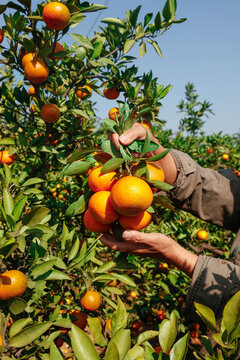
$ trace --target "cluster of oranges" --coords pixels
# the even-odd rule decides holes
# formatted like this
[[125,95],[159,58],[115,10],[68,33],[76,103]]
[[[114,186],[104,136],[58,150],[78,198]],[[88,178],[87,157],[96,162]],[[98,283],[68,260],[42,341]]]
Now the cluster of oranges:
[[[86,228],[94,232],[99,233],[109,232],[112,224],[117,220],[123,229],[127,229],[140,230],[146,228],[150,223],[152,219],[151,213],[147,211],[153,200],[153,192],[150,186],[146,181],[146,178],[141,178],[134,176],[125,176],[119,179],[116,171],[111,171],[107,173],[101,173],[102,166],[98,166],[91,171],[88,177],[88,184],[90,188],[94,193],[90,198],[88,204],[88,208],[84,215],[83,221]],[[164,174],[161,168],[154,164],[148,162],[147,166],[149,173],[149,180],[155,180],[164,181]]]

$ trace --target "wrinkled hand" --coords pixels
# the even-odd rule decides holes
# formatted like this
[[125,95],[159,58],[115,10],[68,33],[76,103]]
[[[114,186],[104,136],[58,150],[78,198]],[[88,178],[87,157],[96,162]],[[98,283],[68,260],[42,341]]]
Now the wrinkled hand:
[[169,237],[163,234],[159,233],[145,233],[133,230],[125,230],[122,235],[123,241],[119,242],[115,239],[113,235],[107,234],[102,235],[100,239],[103,244],[107,246],[112,250],[129,253],[140,256],[156,258],[178,267],[180,270],[184,271],[187,275],[192,276],[198,257],[194,254],[188,251],[181,246],[175,241]]

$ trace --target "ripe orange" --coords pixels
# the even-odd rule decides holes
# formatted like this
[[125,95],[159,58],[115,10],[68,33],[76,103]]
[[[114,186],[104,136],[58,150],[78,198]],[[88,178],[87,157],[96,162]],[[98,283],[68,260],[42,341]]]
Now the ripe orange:
[[139,320],[135,320],[137,321],[134,321],[132,325],[132,329],[137,330],[139,330],[141,328],[142,324],[143,323]]
[[87,84],[82,87],[80,87],[76,90],[76,94],[79,99],[83,99],[81,98],[87,99],[91,97],[92,93],[92,88],[88,85]]
[[44,6],[42,17],[43,15],[43,20],[47,26],[48,27],[53,30],[61,30],[65,28],[68,24],[70,20],[70,14],[69,10],[66,5],[63,4],[59,2],[51,2]]
[[101,297],[99,293],[95,291],[91,290],[87,290],[83,295],[80,300],[80,303],[82,307],[89,311],[94,311],[98,309],[100,307],[101,303]]
[[214,153],[212,152],[215,151],[211,148],[209,148],[206,150],[208,154]]
[[203,230],[199,230],[197,234],[197,238],[200,240],[206,240],[208,236],[208,235],[207,231],[202,229]]
[[27,80],[34,84],[42,83],[43,82],[47,79],[49,74],[49,70],[44,61],[42,58],[37,58],[37,59],[27,62],[26,66],[25,64],[24,70],[25,76]]
[[56,122],[60,117],[60,111],[57,105],[50,103],[43,105],[40,112],[42,118],[45,122],[52,123]]
[[30,52],[28,53],[27,53],[23,56],[22,61],[22,67],[25,68],[26,64],[31,61],[35,59],[37,55],[36,52]]
[[3,164],[4,163],[8,165],[12,164],[14,161],[14,155],[12,154],[13,155],[9,155],[9,151],[7,150],[5,151],[0,151],[0,164]]
[[34,113],[38,110],[36,110],[34,105],[31,105],[30,110],[33,114]]
[[119,94],[119,92],[117,88],[116,87],[113,87],[109,88],[105,88],[103,92],[104,96],[108,99],[109,99],[113,100],[118,98]]
[[[114,107],[110,109],[108,115],[109,118],[115,121],[116,121],[116,118],[116,117],[118,118],[120,117],[119,110],[119,108],[118,107]],[[115,118],[115,113],[116,115],[116,116]]]
[[136,298],[137,296],[137,295],[136,291],[132,291],[131,290],[130,295],[132,298]]
[[227,153],[223,153],[225,154],[222,154],[222,160],[229,160],[229,155]]
[[117,220],[118,216],[112,205],[110,197],[110,191],[98,191],[93,194],[89,200],[88,207],[91,213],[97,222],[98,222],[102,224],[109,224]]
[[101,172],[102,166],[93,169],[90,173],[88,177],[88,184],[92,191],[96,192],[102,190],[106,191],[110,191],[113,186],[116,182],[117,180],[116,176],[116,172],[114,171],[108,173],[102,174]]
[[17,270],[11,270],[5,272],[0,275],[0,300],[8,300],[15,297],[23,295],[27,288],[27,279],[26,277],[21,271]]
[[190,337],[193,338],[198,338],[199,336],[199,335],[198,331],[194,330],[193,330],[191,331],[190,332]]
[[[65,50],[62,44],[58,42],[57,42],[54,50],[54,54],[55,54],[59,52],[65,51]],[[63,59],[60,57],[56,57],[52,55],[51,57],[50,55],[50,58],[55,60],[56,59]],[[64,83],[63,82],[62,88],[64,87]]]
[[113,186],[111,190],[111,201],[113,206],[118,213],[122,215],[131,216],[135,216],[145,211],[151,204],[153,200],[153,194],[151,189],[149,185],[142,179],[137,177],[131,176],[126,176],[117,181]]
[[4,38],[4,33],[2,29],[0,29],[0,44],[3,42]]
[[73,310],[69,313],[72,315],[76,318],[77,318],[77,320],[73,320],[72,323],[81,329],[84,330],[85,326],[86,328],[87,322],[87,314],[82,311],[77,310]]
[[96,233],[105,233],[109,231],[110,229],[110,225],[108,224],[102,224],[96,221],[88,208],[84,214],[83,221],[83,222],[85,226],[87,229]]
[[160,320],[164,320],[166,318],[166,314],[165,311],[161,310],[160,309],[157,313],[157,316]]
[[28,90],[28,94],[31,95],[35,95],[36,94],[34,86],[31,86]]
[[[164,181],[165,177],[164,173],[161,167],[158,165],[152,162],[147,162],[146,164],[149,176],[149,181]],[[133,171],[134,171],[137,165],[137,164],[133,166]],[[143,175],[142,178],[146,180],[146,175]]]
[[146,120],[143,120],[140,122],[142,126],[143,126],[148,130],[151,132],[152,131],[152,127],[151,123]]
[[123,229],[141,230],[142,229],[146,228],[150,223],[152,219],[152,215],[149,212],[145,211],[135,216],[127,216],[123,215],[119,216],[118,220]]

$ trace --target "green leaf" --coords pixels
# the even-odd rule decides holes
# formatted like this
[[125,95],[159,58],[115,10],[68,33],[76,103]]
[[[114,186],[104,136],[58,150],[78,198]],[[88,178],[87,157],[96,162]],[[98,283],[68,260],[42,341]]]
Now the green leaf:
[[107,341],[103,335],[101,329],[101,323],[100,319],[95,317],[95,318],[88,317],[88,324],[95,343],[100,346],[103,347],[104,347],[107,345]]
[[23,319],[16,320],[11,326],[9,331],[9,335],[10,339],[20,333],[21,333],[24,328],[28,325],[29,325],[34,321],[30,318],[21,318]]
[[151,147],[150,137],[148,132],[146,132],[146,135],[143,148],[142,152],[142,156],[143,155],[150,151]]
[[27,196],[25,196],[19,200],[15,205],[13,209],[13,210],[12,214],[16,222],[19,220],[25,206],[27,200]]
[[147,13],[144,18],[144,26],[145,26],[149,23],[153,16],[153,13]]
[[102,265],[97,269],[96,270],[95,272],[98,273],[105,273],[111,270],[116,266],[116,262],[112,261],[108,261],[110,262],[105,263]]
[[91,165],[89,162],[81,161],[76,161],[72,163],[65,166],[61,172],[61,175],[66,176],[78,175],[83,173],[87,170],[88,170]]
[[99,150],[97,148],[89,147],[91,148],[87,147],[85,148],[81,148],[74,151],[68,158],[68,162],[72,163],[78,160],[81,160],[88,155],[93,153],[94,152]]
[[221,333],[223,333],[225,329],[227,330],[228,338],[233,330],[235,330],[238,326],[239,328],[240,314],[240,291],[238,291],[238,292],[234,294],[224,307],[222,320],[221,323]]
[[124,161],[124,159],[120,158],[115,158],[108,160],[103,166],[101,170],[101,173],[105,174],[106,173],[113,171],[120,168],[121,164],[122,165]]
[[[116,332],[114,336],[112,338],[109,344],[113,343],[116,345],[119,355],[119,359],[122,360],[123,360],[129,350],[131,345],[131,341],[130,330],[128,329],[120,329],[120,330]],[[106,358],[108,353],[108,349],[107,348],[106,355],[105,359]]]
[[216,320],[215,315],[213,310],[204,305],[194,302],[194,303],[196,310],[197,313],[205,324],[207,324],[207,326],[215,332],[217,331],[216,326]]
[[154,360],[152,359],[154,358],[150,359],[147,357],[145,357],[145,353],[144,349],[140,346],[136,345],[134,345],[128,352],[124,360],[136,360],[145,359]]
[[41,264],[36,266],[32,271],[30,276],[37,277],[46,273],[50,270],[52,269],[56,262],[55,258],[54,260],[46,261],[45,262]]
[[172,348],[170,352],[170,360],[184,360],[186,356],[188,348],[189,334],[188,332],[187,334],[177,341]]
[[7,8],[7,5],[0,5],[0,14],[4,13]]
[[125,329],[127,326],[127,322],[128,316],[125,305],[123,303],[119,297],[118,296],[118,300],[117,307],[111,318],[111,323],[112,331],[113,335],[119,331],[121,329]]
[[169,351],[175,340],[177,335],[177,320],[176,313],[172,312],[169,320],[167,319],[163,320],[159,327],[159,343],[165,353]]
[[101,22],[111,25],[116,25],[114,26],[125,28],[126,26],[123,21],[117,18],[107,17],[109,18],[103,18],[105,19],[101,20]]
[[65,215],[71,217],[84,212],[86,208],[86,202],[87,200],[84,195],[81,195],[79,199],[75,202],[70,205],[67,209]]
[[50,211],[51,210],[47,208],[42,206],[37,206],[27,214],[24,216],[23,220],[23,224],[29,226],[27,227],[32,227],[39,224],[45,217]]
[[155,24],[155,28],[156,30],[160,30],[161,28],[162,21],[161,17],[161,13],[159,12],[158,12],[155,17],[154,24]]
[[69,261],[70,261],[76,257],[80,248],[80,242],[78,237],[77,237],[69,253],[68,260]]
[[140,334],[137,339],[137,344],[140,345],[144,343],[144,342],[149,340],[159,335],[159,331],[158,331],[148,330],[150,331],[146,331]]
[[169,85],[162,90],[160,90],[160,93],[158,95],[158,99],[161,99],[165,97],[172,88],[172,87],[173,86]]
[[71,342],[74,353],[78,360],[90,360],[88,359],[95,360],[99,360],[99,356],[94,345],[90,339],[85,332],[73,324],[72,326],[71,337]]
[[21,185],[21,187],[24,187],[37,184],[40,183],[45,182],[45,180],[38,178],[32,178],[28,180]]
[[0,248],[0,256],[7,258],[12,254],[14,250],[18,248],[18,243],[13,240],[15,239],[12,239],[6,243],[2,246]]
[[70,34],[73,38],[75,40],[85,47],[85,48],[89,49],[93,49],[93,46],[90,40],[86,37],[82,35],[78,34]]
[[114,277],[118,280],[126,284],[127,285],[134,287],[136,286],[135,282],[127,275],[123,274],[114,273]]
[[145,55],[147,51],[146,50],[146,45],[144,41],[142,41],[139,46],[139,54],[141,59],[144,55]]
[[126,40],[126,41],[124,45],[124,54],[128,53],[132,47],[133,47],[135,43],[135,39],[130,39]]
[[175,14],[177,8],[177,4],[176,0],[167,0],[165,4],[162,12],[164,17],[165,21],[169,21]]
[[138,16],[141,9],[141,5],[140,4],[137,8],[130,12],[130,17],[129,19],[132,26],[133,27],[135,28],[137,23]]
[[151,41],[151,43],[153,46],[155,50],[160,57],[162,57],[162,52],[157,42],[155,41]]
[[57,270],[50,270],[50,271],[42,275],[37,278],[36,277],[36,281],[43,280],[73,280],[70,277],[61,271]]
[[[143,153],[145,141],[143,140],[135,140],[129,145],[128,146],[129,149],[134,152]],[[156,151],[154,150],[158,149],[159,145],[152,141],[150,141],[150,143],[148,145],[148,151]],[[147,160],[150,161],[150,160],[151,159]]]
[[153,185],[153,186],[158,188],[159,189],[163,191],[169,191],[174,188],[173,187],[173,186],[161,181],[149,181],[149,183]]
[[209,337],[204,335],[205,336],[201,336],[201,340],[204,346],[210,355],[214,355],[214,353],[211,341]]
[[108,347],[107,347],[105,355],[104,360],[120,360],[120,357],[118,349],[115,343],[110,341]]
[[14,147],[15,143],[15,139],[11,138],[4,138],[0,139],[0,145],[13,145]]
[[12,314],[17,315],[21,313],[26,309],[27,305],[26,301],[20,298],[13,298],[10,302],[9,306],[8,307]]
[[26,328],[19,334],[18,334],[10,339],[9,346],[12,347],[23,347],[31,343],[35,340],[37,339],[44,333],[52,326],[52,322],[46,322],[44,323],[38,323],[33,325]]
[[11,215],[14,207],[14,200],[11,194],[7,188],[4,188],[3,191],[3,206],[5,211],[7,215]]
[[10,167],[4,163],[3,166],[4,164],[4,172],[5,174],[4,185],[7,189],[8,188],[10,183],[12,179],[12,175]]
[[63,360],[63,358],[61,354],[53,341],[52,342],[50,346],[50,360]]
[[[167,154],[170,150],[171,149],[166,149],[168,150],[165,150],[154,156],[148,159],[149,162],[154,161],[160,160],[161,159],[167,155]],[[159,147],[158,145],[157,149]]]

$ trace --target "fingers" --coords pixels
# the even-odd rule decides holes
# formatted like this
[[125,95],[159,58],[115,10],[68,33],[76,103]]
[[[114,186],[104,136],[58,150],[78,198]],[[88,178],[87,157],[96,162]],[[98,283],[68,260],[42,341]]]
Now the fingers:
[[111,135],[111,139],[113,143],[113,144],[116,148],[118,151],[120,148],[120,146],[119,135],[115,133],[112,133]]
[[122,145],[130,145],[133,141],[137,139],[141,140],[145,139],[147,130],[141,124],[135,123],[131,126],[133,127],[126,131],[120,136],[119,141]]
[[130,243],[126,242],[122,242],[116,241],[116,240],[113,235],[109,234],[105,234],[100,237],[100,241],[105,245],[109,247],[112,250],[123,252],[131,252],[135,250],[135,248],[131,242]]

